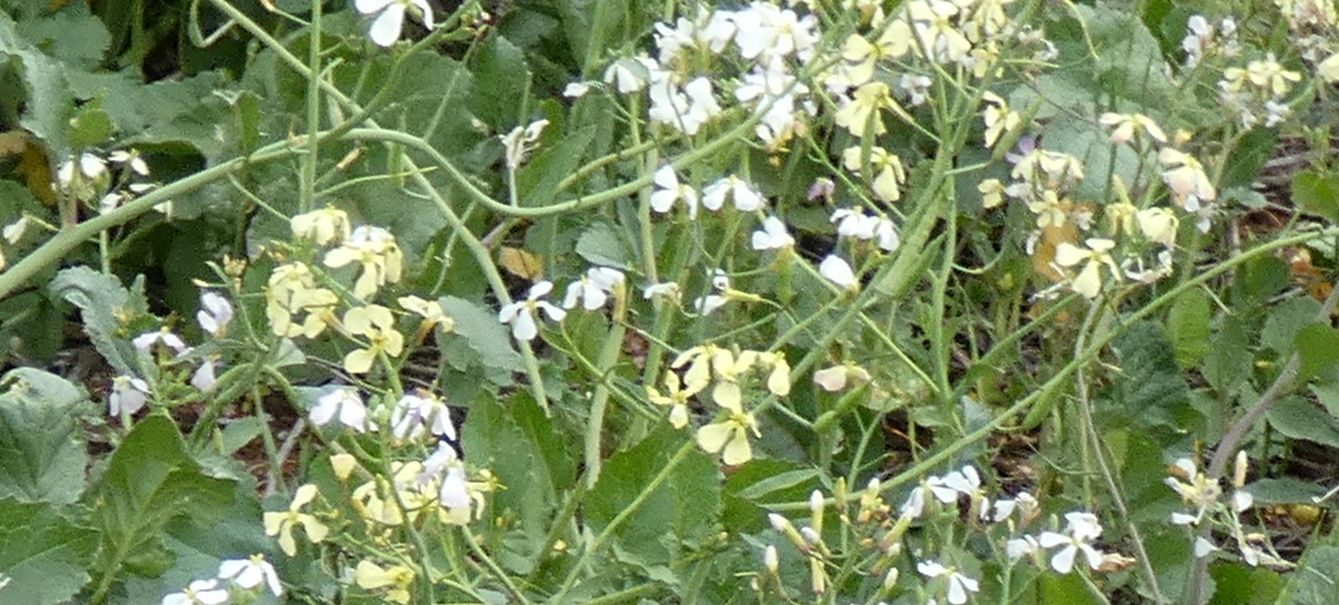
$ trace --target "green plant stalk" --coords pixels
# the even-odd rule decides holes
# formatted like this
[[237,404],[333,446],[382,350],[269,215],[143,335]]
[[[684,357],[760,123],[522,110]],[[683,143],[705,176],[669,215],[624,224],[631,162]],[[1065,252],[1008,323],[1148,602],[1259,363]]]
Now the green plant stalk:
[[[980,441],[1001,428],[1011,418],[1026,411],[1036,402],[1051,392],[1069,384],[1069,379],[1080,366],[1091,362],[1128,326],[1146,318],[1173,301],[1178,295],[1211,280],[1245,262],[1283,248],[1300,245],[1317,238],[1339,236],[1339,226],[1280,239],[1257,246],[1206,270],[1185,283],[1175,286],[1126,318],[1126,323],[1113,328],[1059,370],[1035,392],[1020,400],[993,418],[983,426],[959,439],[883,483],[884,490],[890,491],[912,481],[937,467],[971,445]],[[806,511],[809,505],[808,501],[773,504],[770,509],[780,512]]]
[[531,605],[531,601],[526,596],[512,581],[505,571],[479,546],[475,536],[467,526],[461,526],[463,537],[473,554],[483,562],[485,569],[498,580],[513,598],[522,605]]
[[[601,441],[604,429],[604,419],[610,394],[610,390],[607,381],[601,380],[597,385],[592,396],[590,412],[584,436],[584,452],[587,471],[586,478],[587,486],[593,488],[598,480],[602,463]],[[614,294],[614,309],[610,329],[603,342],[597,360],[598,373],[606,376],[616,365],[623,347],[623,342],[626,331],[624,323],[627,309],[627,286],[619,283]]]
[[321,100],[320,78],[321,68],[321,25],[323,0],[311,0],[311,15],[308,67],[313,76],[308,79],[306,98],[306,114],[308,131],[305,154],[302,161],[301,188],[299,198],[299,207],[303,213],[311,211],[315,198],[316,175],[319,157],[320,100]]
[[72,226],[67,226],[45,243],[0,274],[0,300],[5,298],[38,274],[59,262],[65,255],[104,231],[124,224],[151,210],[154,206],[182,196],[252,166],[290,157],[300,152],[289,147],[287,142],[278,142],[262,148],[250,156],[235,158],[166,185],[113,210]]

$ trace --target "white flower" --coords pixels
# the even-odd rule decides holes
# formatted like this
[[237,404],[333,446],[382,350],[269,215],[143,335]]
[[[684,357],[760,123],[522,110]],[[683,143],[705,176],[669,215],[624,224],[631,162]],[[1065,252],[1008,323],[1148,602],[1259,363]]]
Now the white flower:
[[458,437],[445,402],[429,393],[421,392],[415,395],[406,394],[397,403],[392,413],[391,420],[392,434],[398,439],[418,439],[427,431],[434,435],[442,436],[453,441]]
[[579,280],[568,285],[563,305],[565,309],[573,309],[579,302],[586,310],[594,310],[603,307],[608,300],[608,295],[626,280],[623,273],[615,269],[607,267],[593,267]]
[[175,351],[178,356],[186,354],[190,349],[181,338],[169,331],[164,329],[145,333],[133,339],[132,343],[137,350],[144,353],[149,353],[155,344],[161,344]]
[[356,391],[350,388],[336,388],[321,396],[309,412],[309,418],[316,426],[324,426],[337,417],[340,423],[359,432],[367,431],[367,409],[362,399]]
[[710,210],[717,211],[723,206],[727,195],[731,196],[737,209],[744,212],[753,212],[762,208],[765,204],[765,199],[746,182],[732,174],[703,189],[702,205]]
[[439,498],[442,505],[449,509],[470,509],[472,501],[469,492],[464,467],[453,447],[446,443],[439,442],[437,448],[423,463],[423,473],[420,480],[441,475],[442,479],[439,489]]
[[1188,154],[1166,147],[1159,152],[1158,160],[1168,169],[1163,173],[1163,178],[1173,192],[1175,198],[1186,212],[1194,212],[1198,210],[1202,201],[1212,201],[1216,199],[1216,190],[1199,161]]
[[961,605],[967,602],[969,595],[979,591],[979,582],[958,572],[955,568],[948,568],[935,561],[924,561],[917,564],[917,570],[923,575],[930,578],[935,578],[943,576],[947,577],[947,598],[949,603],[953,605]]
[[1197,537],[1194,543],[1194,553],[1197,558],[1202,558],[1219,549],[1218,547],[1208,540],[1202,537]]
[[694,307],[697,313],[703,316],[709,315],[726,304],[729,300],[726,296],[711,294],[696,298],[694,302]]
[[1023,535],[1018,538],[1008,540],[1005,546],[1006,554],[1010,561],[1015,561],[1026,556],[1031,556],[1043,550],[1037,539],[1030,535]]
[[134,173],[144,176],[150,176],[150,170],[146,162],[139,156],[138,152],[128,152],[124,150],[117,150],[108,155],[108,159],[114,163],[128,165]]
[[223,335],[234,314],[233,308],[227,299],[213,292],[205,292],[201,297],[201,309],[197,314],[197,319],[203,330],[218,338]]
[[762,222],[762,229],[752,233],[752,249],[759,250],[780,249],[794,246],[796,240],[788,233],[785,223],[780,219],[774,216],[769,216]]
[[215,360],[208,357],[192,375],[190,382],[191,385],[203,392],[211,390],[216,385],[216,373]]
[[504,147],[504,154],[506,165],[511,169],[517,168],[524,162],[534,143],[541,135],[550,122],[542,119],[523,127],[518,126],[508,133],[499,137]]
[[895,251],[900,245],[900,238],[894,223],[890,220],[871,215],[867,215],[857,209],[842,208],[834,211],[829,221],[838,224],[837,232],[839,237],[848,237],[864,241],[876,240],[879,247],[887,252]]
[[109,416],[119,416],[123,413],[127,415],[133,415],[144,406],[151,392],[147,383],[142,379],[130,376],[119,376],[114,378],[108,401],[109,405]]
[[368,34],[373,42],[382,47],[390,47],[399,40],[406,11],[412,7],[416,16],[421,19],[427,29],[433,28],[433,18],[431,6],[424,0],[356,0],[355,5],[357,10],[364,15],[380,13],[374,20]]
[[576,99],[582,97],[588,93],[590,89],[590,83],[586,82],[573,82],[566,85],[562,93],[564,97]]
[[653,60],[646,57],[639,57],[632,59],[624,59],[611,64],[604,73],[604,79],[605,83],[614,85],[618,92],[626,94],[638,91],[645,87],[650,79],[650,74],[655,71],[659,71],[659,65]]
[[179,593],[169,594],[162,599],[161,605],[221,605],[228,602],[230,596],[227,589],[218,587],[218,582],[214,579],[192,581],[185,590]]
[[649,95],[652,104],[648,111],[648,115],[653,122],[667,125],[677,129],[687,135],[695,135],[706,122],[722,112],[722,109],[715,99],[713,85],[707,78],[699,77],[689,82],[680,90],[668,75],[653,74]]
[[282,590],[277,573],[272,565],[266,561],[262,554],[255,554],[248,559],[228,560],[221,562],[218,574],[219,579],[231,580],[240,587],[247,589],[255,588],[264,583],[276,597],[281,594]]
[[512,334],[516,339],[528,341],[534,339],[538,334],[538,326],[536,322],[537,311],[541,310],[554,322],[562,321],[566,315],[566,311],[546,301],[544,297],[552,291],[554,285],[548,281],[540,281],[532,286],[529,290],[526,299],[503,306],[499,311],[498,321],[512,325]]
[[652,207],[656,212],[663,213],[669,212],[676,202],[682,202],[687,208],[690,220],[696,217],[698,206],[698,194],[690,185],[680,183],[674,170],[670,165],[666,165],[657,170],[653,177],[653,181],[658,188],[651,194],[650,201]]
[[34,222],[28,215],[24,215],[13,223],[6,225],[0,233],[0,236],[11,245],[17,245],[22,239],[28,228]]
[[677,302],[680,298],[681,294],[681,289],[677,282],[665,282],[648,285],[643,289],[643,297],[648,300],[658,297],[666,297]]
[[1066,574],[1072,571],[1077,554],[1082,551],[1090,568],[1097,571],[1103,562],[1103,554],[1089,543],[1101,535],[1102,529],[1095,516],[1090,513],[1072,512],[1066,515],[1067,525],[1065,533],[1049,532],[1042,533],[1039,540],[1040,545],[1045,548],[1061,547],[1051,560],[1051,566],[1057,573]]
[[[89,153],[82,153],[77,160],[80,173],[88,179],[96,179],[107,174],[106,164],[101,158]],[[68,188],[73,182],[75,175],[75,159],[71,158],[62,163],[57,170],[57,180],[62,188]]]
[[849,290],[858,289],[859,284],[852,268],[845,260],[835,255],[828,255],[820,264],[819,269],[820,275],[842,288]]

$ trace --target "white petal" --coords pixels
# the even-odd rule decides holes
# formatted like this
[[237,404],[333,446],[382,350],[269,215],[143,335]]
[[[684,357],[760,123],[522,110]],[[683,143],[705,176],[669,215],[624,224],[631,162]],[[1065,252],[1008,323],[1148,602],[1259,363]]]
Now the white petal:
[[856,287],[856,277],[850,265],[844,260],[834,255],[828,255],[821,263],[819,269],[821,275],[825,278],[843,288],[850,289]]
[[405,10],[403,5],[396,3],[387,7],[374,21],[368,34],[373,42],[380,46],[388,47],[394,44],[399,38],[401,34]]
[[1051,561],[1051,566],[1057,573],[1066,574],[1072,571],[1074,562],[1078,549],[1073,543],[1058,551]]
[[538,332],[536,324],[531,310],[522,308],[516,316],[513,325],[512,335],[519,340],[529,341],[535,338]]

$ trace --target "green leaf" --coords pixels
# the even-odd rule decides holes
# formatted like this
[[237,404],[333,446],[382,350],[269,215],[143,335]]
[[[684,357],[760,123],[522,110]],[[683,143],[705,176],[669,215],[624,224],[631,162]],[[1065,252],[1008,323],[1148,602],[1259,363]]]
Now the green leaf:
[[77,430],[76,419],[90,407],[86,395],[76,386],[57,376],[34,369],[20,368],[9,372],[0,383],[9,387],[0,397],[0,498],[13,497],[25,501],[42,501],[61,505],[74,503],[83,491],[88,458],[82,432]]
[[1291,184],[1291,197],[1298,207],[1304,211],[1324,217],[1331,221],[1339,220],[1339,174],[1327,174],[1314,171],[1304,171],[1295,175]]
[[162,573],[175,558],[162,542],[163,528],[172,520],[185,516],[226,509],[234,504],[233,482],[206,476],[189,453],[175,424],[166,417],[154,415],[139,421],[114,454],[97,492],[97,507],[93,512],[93,520],[103,533],[96,569],[100,575],[121,576],[127,570],[150,576]]
[[1046,605],[1081,605],[1090,604],[1097,605],[1102,603],[1084,583],[1078,574],[1071,574],[1059,575],[1047,573],[1039,576],[1039,596],[1038,603]]
[[1267,419],[1278,432],[1289,438],[1306,440],[1332,447],[1339,448],[1339,428],[1335,419],[1322,409],[1300,398],[1290,397],[1278,401],[1267,413]]
[[1339,546],[1318,543],[1308,548],[1299,564],[1299,568],[1291,574],[1276,603],[1280,605],[1326,605],[1339,602],[1339,584],[1335,577],[1335,570],[1339,570]]
[[0,574],[10,580],[9,585],[0,589],[0,598],[6,603],[29,605],[52,605],[69,602],[91,579],[87,570],[97,541],[97,531],[78,526],[56,513],[49,505],[0,499]]
[[1221,394],[1232,394],[1250,377],[1254,358],[1246,338],[1241,318],[1230,316],[1225,318],[1219,331],[1213,339],[1211,348],[1204,361],[1203,374],[1210,384]]
[[1327,325],[1313,324],[1305,327],[1298,331],[1294,343],[1301,362],[1298,376],[1304,379],[1317,376],[1323,373],[1331,373],[1339,362],[1339,332]]
[[1180,367],[1187,368],[1196,364],[1209,350],[1210,324],[1210,303],[1206,294],[1199,290],[1190,290],[1177,297],[1168,315],[1167,325],[1175,351],[1176,361]]
[[1274,602],[1283,587],[1283,578],[1276,572],[1268,569],[1247,567],[1241,564],[1232,563],[1211,565],[1210,574],[1217,586],[1209,605],[1267,605]]
[[1291,273],[1287,264],[1279,258],[1266,255],[1250,260],[1243,264],[1236,277],[1233,300],[1234,306],[1243,310],[1255,311],[1267,300],[1288,286],[1291,281]]
[[475,74],[476,88],[470,107],[474,114],[498,132],[503,133],[515,126],[525,126],[516,122],[524,117],[518,115],[520,107],[525,104],[529,92],[530,72],[522,51],[501,35],[494,35],[483,45],[471,66],[471,72]]
[[130,342],[132,335],[124,333],[124,321],[148,313],[147,304],[143,291],[143,278],[137,280],[133,290],[127,290],[116,277],[100,273],[88,267],[76,267],[60,271],[48,286],[49,295],[54,299],[64,299],[81,309],[84,329],[96,349],[112,367],[122,374],[139,375],[138,353]]
[[1148,425],[1183,426],[1178,417],[1190,409],[1188,391],[1185,382],[1178,372],[1172,346],[1160,324],[1146,321],[1133,325],[1116,340],[1114,345],[1122,372],[1116,383],[1115,397],[1122,402],[1127,413]]
[[531,158],[518,172],[517,177],[518,196],[522,206],[533,207],[548,205],[554,200],[558,186],[562,180],[570,175],[579,167],[587,149],[596,132],[594,127],[586,127],[565,137],[555,145]]
[[576,252],[583,258],[593,264],[620,268],[625,270],[629,268],[629,256],[627,248],[616,229],[607,223],[603,222],[595,222],[582,233],[576,245]]
[[[720,510],[719,469],[712,458],[695,449],[669,473],[668,477],[614,530],[615,540],[624,559],[645,568],[671,563],[684,542],[695,543],[710,536]],[[666,469],[666,464],[683,443],[685,434],[664,425],[632,448],[614,455],[605,464],[598,481],[585,500],[586,519],[592,530],[598,534],[618,516],[625,512],[658,475]]]
[[[513,381],[512,373],[523,371],[524,365],[522,357],[511,344],[511,337],[505,324],[499,322],[496,315],[478,304],[453,296],[448,296],[439,300],[446,313],[455,320],[455,328],[452,333],[440,336],[444,347],[450,351],[462,353],[473,353],[458,356],[448,355],[447,360],[455,368],[462,371],[472,368],[483,371],[489,381],[502,386],[510,385]],[[464,347],[454,346],[462,342]]]
[[24,38],[56,59],[83,70],[96,70],[102,62],[104,54],[111,44],[110,35],[101,20],[89,13],[87,6],[82,3],[69,3],[58,12],[33,19],[26,19],[19,23],[18,31]]
[[1245,490],[1253,495],[1256,503],[1262,505],[1270,504],[1313,503],[1312,498],[1322,496],[1325,491],[1322,487],[1314,483],[1286,477],[1284,478],[1269,478],[1258,480],[1246,486]]
[[1308,297],[1301,297],[1284,301],[1271,311],[1261,332],[1261,342],[1281,355],[1292,351],[1297,334],[1306,325],[1315,322],[1320,315],[1321,304]]
[[45,141],[58,158],[70,154],[66,133],[68,119],[74,107],[73,99],[66,81],[64,68],[60,62],[42,53],[21,37],[17,31],[15,22],[6,14],[0,12],[0,55],[16,59],[22,70],[22,80],[27,92],[24,110],[20,123],[27,130]]

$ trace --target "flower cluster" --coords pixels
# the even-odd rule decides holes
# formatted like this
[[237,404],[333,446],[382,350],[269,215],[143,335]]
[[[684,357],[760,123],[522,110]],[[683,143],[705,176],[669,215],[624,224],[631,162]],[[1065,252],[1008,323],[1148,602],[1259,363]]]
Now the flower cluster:
[[[1178,458],[1170,467],[1171,476],[1165,479],[1166,485],[1175,491],[1189,510],[1172,513],[1170,520],[1172,524],[1196,528],[1208,525],[1227,534],[1235,545],[1243,561],[1252,567],[1262,565],[1283,569],[1293,566],[1279,555],[1265,534],[1246,531],[1239,517],[1254,506],[1254,496],[1244,488],[1249,465],[1245,451],[1240,451],[1234,461],[1231,483],[1233,490],[1225,503],[1221,499],[1223,492],[1218,480],[1211,478],[1190,458]],[[1194,549],[1195,557],[1206,557],[1222,550],[1214,541],[1201,536],[1195,538]]]

